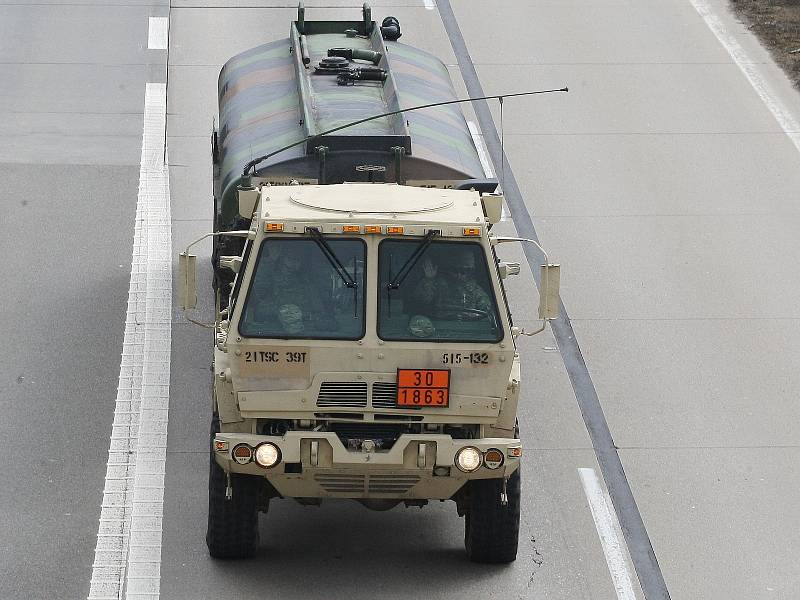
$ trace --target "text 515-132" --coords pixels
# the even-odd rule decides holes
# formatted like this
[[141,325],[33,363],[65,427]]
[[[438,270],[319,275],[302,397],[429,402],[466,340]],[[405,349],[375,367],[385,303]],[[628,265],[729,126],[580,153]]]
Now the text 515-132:
[[471,353],[444,353],[442,356],[442,365],[485,365],[489,364],[489,354],[484,352],[473,352]]

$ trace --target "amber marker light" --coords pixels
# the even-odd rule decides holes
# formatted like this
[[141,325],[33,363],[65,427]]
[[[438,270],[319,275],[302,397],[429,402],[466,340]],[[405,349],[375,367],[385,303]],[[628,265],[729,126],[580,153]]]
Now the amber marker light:
[[253,450],[248,445],[244,444],[239,444],[233,448],[233,452],[232,452],[234,461],[239,464],[242,465],[248,464],[252,460],[253,456]]
[[404,227],[402,226],[388,226],[387,229],[387,234],[403,234],[404,232]]
[[382,229],[381,226],[377,225],[368,225],[366,226],[365,227],[365,233],[370,234],[378,234],[382,233]]
[[342,229],[343,233],[360,233],[362,228],[358,225],[344,225]]
[[463,229],[463,235],[466,236],[478,236],[482,233],[480,228],[474,228],[466,227],[464,228]]
[[508,451],[508,456],[514,458],[519,458],[521,457],[523,452],[521,447],[517,447],[515,448],[509,448]]
[[278,232],[283,231],[284,227],[284,223],[265,223],[265,232]]
[[227,451],[229,446],[228,442],[223,440],[215,440],[214,443],[214,447],[216,451],[221,452]]
[[504,456],[502,452],[497,449],[493,448],[488,450],[484,453],[484,463],[488,469],[497,469],[503,465],[504,460]]

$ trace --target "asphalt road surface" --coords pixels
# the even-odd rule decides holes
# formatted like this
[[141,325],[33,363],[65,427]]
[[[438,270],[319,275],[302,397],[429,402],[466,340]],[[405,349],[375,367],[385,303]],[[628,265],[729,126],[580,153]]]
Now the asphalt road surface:
[[[451,502],[376,514],[353,502],[325,502],[319,509],[275,501],[261,523],[261,550],[251,561],[211,561],[204,544],[211,336],[173,311],[163,521],[158,507],[153,527],[162,546],[150,555],[155,591],[163,598],[486,598],[638,600],[675,599],[791,599],[800,587],[799,419],[800,291],[800,209],[800,98],[751,35],[716,1],[689,0],[484,2],[451,0],[453,20],[445,27],[449,3],[426,0],[373,1],[373,18],[395,15],[403,25],[403,41],[435,53],[446,63],[461,95],[478,82],[488,94],[570,86],[570,93],[505,101],[503,115],[506,191],[518,185],[522,198],[499,230],[526,233],[525,212],[551,256],[563,265],[562,294],[575,339],[556,341],[550,331],[519,342],[525,373],[520,417],[525,453],[520,558],[510,566],[474,566],[463,556],[463,524]],[[220,67],[232,54],[285,35],[296,11],[291,2],[198,0],[19,3],[0,0],[0,192],[3,208],[0,273],[5,284],[0,433],[6,444],[0,503],[0,599],[86,598],[99,569],[95,551],[104,490],[128,305],[139,182],[145,84],[167,83],[166,134],[174,254],[211,227],[211,170],[209,137],[216,110],[216,81]],[[507,280],[517,324],[535,324],[536,291],[522,252],[503,248],[502,257],[523,262],[523,276]],[[595,392],[625,472],[611,472],[581,410]],[[356,19],[361,12],[352,1],[306,0],[308,19],[338,18],[343,7]],[[595,475],[615,500],[605,529],[587,483]],[[614,490],[629,487],[644,528],[637,530]],[[169,20],[168,49],[159,49],[151,18]],[[200,249],[201,281],[208,285],[210,244]],[[491,124],[468,108],[492,151]],[[576,385],[574,351],[586,361],[586,378]],[[463,36],[468,56],[452,43],[454,22]],[[212,304],[207,285],[199,299],[208,318]],[[649,563],[635,548],[651,545],[656,560]],[[498,132],[501,117],[496,102],[490,106]],[[616,556],[600,535],[620,542]]]

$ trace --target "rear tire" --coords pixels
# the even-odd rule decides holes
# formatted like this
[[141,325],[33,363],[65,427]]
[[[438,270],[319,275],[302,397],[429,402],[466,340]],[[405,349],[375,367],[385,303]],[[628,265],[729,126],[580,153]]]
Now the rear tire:
[[[220,559],[238,559],[251,557],[255,554],[259,543],[258,520],[258,498],[260,479],[254,476],[231,474],[232,497],[226,500],[227,477],[224,470],[216,463],[212,448],[210,460],[208,520],[206,542],[211,556]],[[219,422],[216,416],[212,422],[211,433],[212,442],[215,433],[219,431]]]
[[474,480],[469,483],[470,505],[465,517],[465,544],[467,555],[471,561],[481,563],[509,563],[516,559],[519,535],[520,513],[521,479],[519,467],[509,478],[507,484],[508,504],[503,506],[500,499],[503,483],[503,479]]

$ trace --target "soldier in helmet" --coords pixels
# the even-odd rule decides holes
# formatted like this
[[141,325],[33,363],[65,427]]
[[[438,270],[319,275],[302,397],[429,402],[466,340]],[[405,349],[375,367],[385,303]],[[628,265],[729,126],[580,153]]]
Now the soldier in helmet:
[[440,275],[438,266],[429,258],[424,259],[422,265],[424,276],[417,285],[415,292],[418,305],[427,307],[426,313],[433,314],[444,310],[457,312],[458,308],[488,313],[493,310],[491,299],[481,286],[475,281],[475,258],[472,252],[459,252],[453,263],[444,273]]
[[310,273],[302,268],[302,262],[299,256],[288,252],[280,254],[276,261],[268,286],[261,286],[262,298],[257,308],[255,318],[261,322],[272,322],[280,325],[279,329],[288,334],[297,334],[305,331],[307,321],[316,320],[322,317],[322,307],[319,294],[312,282]]

